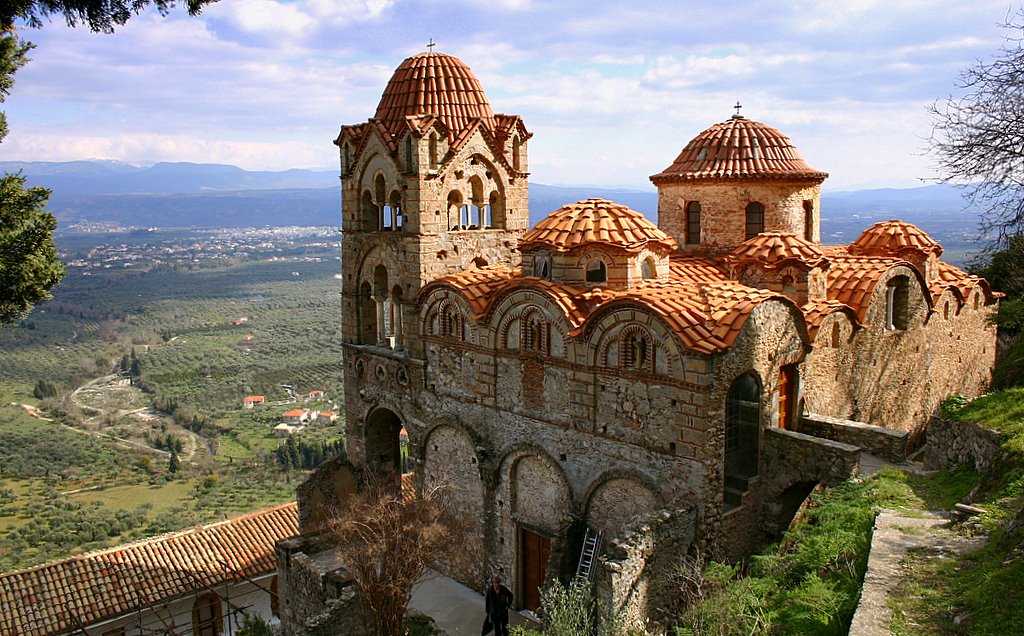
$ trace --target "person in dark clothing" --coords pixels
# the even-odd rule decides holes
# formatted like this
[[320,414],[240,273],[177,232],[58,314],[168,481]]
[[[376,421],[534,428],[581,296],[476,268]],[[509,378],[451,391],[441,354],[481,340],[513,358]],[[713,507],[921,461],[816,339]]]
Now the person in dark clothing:
[[501,584],[501,579],[496,574],[493,578],[492,586],[489,587],[485,596],[485,605],[486,615],[481,636],[485,636],[494,630],[496,636],[508,636],[509,610],[513,601],[513,596],[510,590]]

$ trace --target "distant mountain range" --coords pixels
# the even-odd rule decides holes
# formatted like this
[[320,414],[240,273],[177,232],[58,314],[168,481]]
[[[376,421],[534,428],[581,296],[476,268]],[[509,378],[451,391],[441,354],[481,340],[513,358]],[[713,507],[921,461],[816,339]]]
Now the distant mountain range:
[[[235,166],[218,164],[164,163],[143,167],[108,161],[77,161],[69,162],[0,162],[0,172],[21,172],[31,184],[52,189],[50,206],[63,228],[82,221],[142,227],[238,227],[294,225],[339,225],[341,216],[339,179],[337,171],[290,170],[278,172],[247,171]],[[873,223],[896,217],[918,225],[945,245],[949,260],[958,261],[977,244],[977,215],[967,208],[958,189],[947,185],[934,185],[915,188],[827,192],[822,197],[823,243],[847,243]],[[610,199],[636,209],[654,220],[657,215],[657,196],[655,190],[635,190],[580,186],[558,186],[530,183],[530,219],[532,225],[565,203],[593,197]]]

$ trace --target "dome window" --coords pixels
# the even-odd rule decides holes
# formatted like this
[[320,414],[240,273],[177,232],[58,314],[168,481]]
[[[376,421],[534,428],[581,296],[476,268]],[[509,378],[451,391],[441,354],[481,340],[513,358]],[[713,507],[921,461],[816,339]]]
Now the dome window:
[[699,245],[701,240],[701,205],[699,201],[692,201],[687,204],[686,211],[686,235],[685,240],[687,245]]
[[607,265],[600,259],[591,260],[587,266],[586,273],[586,282],[591,283],[607,283]]
[[652,280],[657,278],[657,269],[655,261],[651,256],[643,260],[641,264],[641,275],[644,280]]
[[764,205],[759,202],[751,202],[746,206],[745,215],[745,241],[753,238],[764,231],[764,218],[765,210]]
[[888,282],[886,290],[886,329],[891,331],[904,330],[909,326],[909,290],[910,282],[908,276],[896,276]]

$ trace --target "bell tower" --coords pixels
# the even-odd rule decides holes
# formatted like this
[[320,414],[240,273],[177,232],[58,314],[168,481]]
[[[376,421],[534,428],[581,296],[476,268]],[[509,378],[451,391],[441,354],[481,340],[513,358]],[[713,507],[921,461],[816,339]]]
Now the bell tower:
[[490,265],[519,266],[518,241],[528,227],[527,142],[531,136],[518,116],[494,113],[477,78],[460,59],[440,52],[423,52],[403,61],[387,84],[374,116],[364,123],[343,126],[334,143],[339,147],[342,188],[342,315],[345,350],[346,414],[349,454],[354,461],[392,462],[395,453],[390,447],[382,454],[367,449],[376,434],[366,428],[377,406],[387,405],[403,427],[408,425],[399,405],[410,400],[415,386],[423,387],[424,353],[415,301],[422,286],[441,276]]

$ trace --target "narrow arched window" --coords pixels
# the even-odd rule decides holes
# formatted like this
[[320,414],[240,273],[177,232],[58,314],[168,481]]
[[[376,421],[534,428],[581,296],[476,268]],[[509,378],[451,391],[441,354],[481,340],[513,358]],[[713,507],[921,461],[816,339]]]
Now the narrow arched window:
[[619,359],[622,368],[651,371],[654,367],[654,350],[652,337],[641,329],[637,328],[623,335]]
[[538,353],[549,353],[550,333],[548,324],[538,310],[531,310],[523,316],[520,329],[521,339],[521,349],[524,351],[530,351]]
[[701,236],[701,205],[699,201],[692,201],[687,204],[686,211],[686,235],[685,240],[687,245],[696,245],[700,244]]
[[512,158],[513,170],[517,172],[521,172],[521,161],[520,157],[521,147],[521,143],[519,137],[515,136],[512,143]]
[[764,231],[764,218],[765,210],[764,205],[758,202],[751,202],[746,206],[745,215],[745,241],[756,236]]
[[652,280],[657,278],[657,267],[653,258],[649,257],[643,260],[641,264],[641,275],[644,280]]
[[438,139],[436,133],[432,132],[429,138],[428,146],[429,160],[429,166],[431,170],[436,170],[438,166]]
[[586,282],[591,283],[607,283],[607,265],[600,259],[591,260],[587,266],[586,273]]
[[814,205],[812,200],[804,200],[803,203],[805,231],[805,239],[809,241],[814,241]]
[[725,465],[724,496],[726,505],[731,507],[741,505],[742,495],[747,489],[748,480],[757,475],[759,456],[759,439],[761,400],[761,385],[756,375],[747,373],[736,378],[730,386],[726,399],[725,438],[724,461]]
[[889,280],[886,290],[886,330],[905,330],[909,323],[909,288],[910,282],[908,276],[896,276]]
[[550,262],[550,256],[544,253],[535,254],[534,259],[534,275],[540,278],[550,279],[551,275]]

